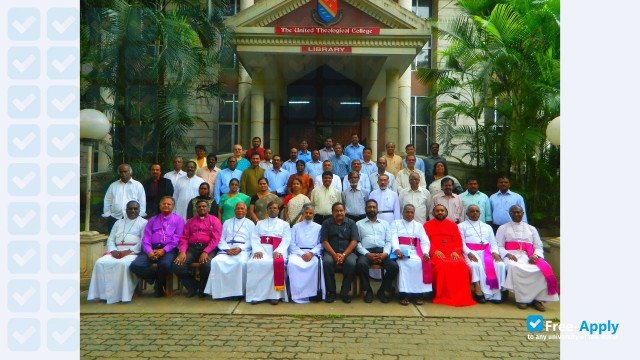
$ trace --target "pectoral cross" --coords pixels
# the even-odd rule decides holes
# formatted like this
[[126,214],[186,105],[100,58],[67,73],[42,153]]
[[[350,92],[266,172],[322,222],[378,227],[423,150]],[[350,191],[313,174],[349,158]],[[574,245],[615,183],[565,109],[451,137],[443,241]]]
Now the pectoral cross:
[[442,241],[442,246],[444,247],[446,243],[446,240],[442,240],[441,243]]

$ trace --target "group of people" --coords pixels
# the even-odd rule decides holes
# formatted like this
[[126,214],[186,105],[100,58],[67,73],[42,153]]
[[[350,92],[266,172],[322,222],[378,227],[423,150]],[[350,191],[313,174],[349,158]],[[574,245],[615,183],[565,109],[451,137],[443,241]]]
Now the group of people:
[[[488,301],[501,302],[509,289],[514,293],[518,307],[544,311],[543,301],[558,301],[558,284],[548,263],[544,261],[542,243],[536,229],[527,224],[524,202],[521,196],[511,191],[508,177],[498,178],[498,191],[490,197],[480,192],[477,178],[468,177],[464,193],[459,182],[448,174],[446,160],[439,156],[439,144],[431,144],[431,155],[424,160],[416,157],[414,145],[407,144],[405,160],[396,155],[394,143],[386,144],[387,153],[373,163],[371,149],[360,145],[356,133],[346,148],[327,137],[324,149],[309,151],[305,140],[291,150],[286,163],[270,150],[261,148],[261,139],[255,137],[245,157],[240,145],[234,146],[234,154],[216,168],[217,157],[211,154],[204,158],[205,148],[196,146],[197,158],[187,162],[182,172],[182,158],[173,159],[174,170],[162,177],[160,164],[151,165],[151,178],[142,184],[132,179],[131,167],[125,163],[119,167],[120,180],[110,186],[105,197],[104,215],[113,224],[107,244],[107,253],[95,263],[88,299],[102,299],[110,303],[131,300],[138,281],[137,275],[154,285],[154,296],[163,296],[166,274],[175,273],[187,289],[187,296],[210,296],[214,299],[245,297],[247,302],[292,300],[302,304],[312,298],[333,302],[339,296],[346,303],[351,302],[350,287],[355,276],[360,276],[365,302],[372,302],[374,296],[370,281],[370,268],[376,263],[382,270],[382,283],[375,296],[383,303],[389,302],[397,287],[401,304],[422,304],[426,293],[434,292],[433,302],[456,306],[466,306]],[[344,275],[340,291],[336,290],[335,273],[339,267]],[[192,264],[199,264],[200,281],[193,276]]]

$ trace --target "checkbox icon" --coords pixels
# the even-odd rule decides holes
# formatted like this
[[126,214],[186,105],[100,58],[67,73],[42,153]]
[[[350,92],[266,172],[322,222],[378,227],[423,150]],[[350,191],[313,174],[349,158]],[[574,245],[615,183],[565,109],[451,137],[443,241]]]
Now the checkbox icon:
[[69,119],[77,117],[79,114],[79,88],[71,86],[52,86],[48,88],[47,95],[47,112],[50,118],[60,118]]
[[7,325],[8,345],[9,350],[16,351],[37,351],[40,347],[40,330],[41,326],[39,320],[31,318],[13,318],[9,320]]
[[50,312],[75,312],[79,310],[79,296],[78,292],[79,286],[79,282],[75,280],[49,280],[47,287],[47,307]]
[[527,329],[528,331],[537,332],[542,331],[543,327],[543,317],[539,315],[531,315],[527,317]]
[[50,40],[55,41],[73,41],[78,39],[79,35],[79,18],[80,16],[79,9],[69,8],[52,8],[47,13],[47,35]]
[[13,235],[35,235],[40,233],[40,203],[28,202],[23,203],[19,202],[15,202],[13,203],[9,203],[8,210],[8,232]]
[[70,47],[52,47],[47,52],[47,76],[51,79],[76,79],[79,75],[79,59],[80,57],[78,48]]
[[8,154],[12,157],[37,157],[40,153],[40,125],[10,125],[8,128]]
[[53,318],[48,321],[47,326],[47,330],[48,334],[47,339],[47,346],[49,350],[56,351],[71,351],[79,349],[79,340],[80,336],[79,331],[79,320],[71,318]]
[[76,235],[79,231],[78,225],[79,223],[79,204],[76,202],[64,202],[62,203],[50,203],[47,207],[47,230],[50,235]]
[[40,310],[40,283],[36,280],[31,280],[22,279],[18,280],[13,280],[9,281],[7,294],[8,296],[8,309],[12,312],[36,312]]
[[40,89],[36,86],[13,86],[8,88],[8,113],[11,118],[21,119],[28,118],[37,118],[40,114]]
[[79,190],[79,170],[77,164],[56,164],[47,166],[47,176],[48,180],[47,185],[47,191],[49,195],[56,196],[70,196],[77,195]]
[[11,8],[8,13],[8,36],[10,40],[17,41],[32,41],[40,39],[40,10],[36,8]]
[[79,136],[79,127],[76,125],[52,125],[47,128],[47,152],[50,157],[70,157],[77,158],[79,151],[79,145],[80,141]]
[[34,274],[40,271],[40,244],[35,241],[11,241],[8,245],[8,250],[7,252],[8,260],[7,260],[9,272],[15,274]]
[[80,264],[79,260],[80,256],[77,242],[65,241],[50,241],[47,246],[47,269],[49,273],[53,273],[60,274],[64,273],[69,274],[77,273]]
[[40,165],[36,164],[10,164],[7,171],[8,179],[8,193],[12,196],[34,196],[40,194]]
[[8,74],[11,79],[26,80],[37,79],[40,75],[40,50],[36,47],[11,47],[8,52]]

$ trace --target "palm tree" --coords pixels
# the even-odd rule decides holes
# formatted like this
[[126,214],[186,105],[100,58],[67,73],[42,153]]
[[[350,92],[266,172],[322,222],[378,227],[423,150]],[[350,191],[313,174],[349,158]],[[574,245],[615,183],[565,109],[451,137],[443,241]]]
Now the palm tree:
[[229,53],[228,39],[229,35],[222,21],[222,13],[227,1],[209,0],[208,10],[200,0],[129,0],[82,0],[81,51],[83,70],[81,78],[82,106],[100,109],[107,113],[114,125],[113,138],[113,163],[127,162],[146,166],[151,162],[168,163],[178,148],[186,146],[186,132],[201,120],[192,110],[194,102],[200,99],[213,100],[221,94],[218,66]]

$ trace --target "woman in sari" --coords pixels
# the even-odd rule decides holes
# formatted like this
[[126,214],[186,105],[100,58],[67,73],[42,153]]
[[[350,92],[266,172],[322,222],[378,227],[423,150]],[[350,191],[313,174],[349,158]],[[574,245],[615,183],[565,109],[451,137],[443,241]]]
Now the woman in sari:
[[299,159],[296,163],[296,169],[297,173],[293,174],[289,177],[287,185],[288,193],[291,194],[292,192],[292,180],[298,178],[301,182],[301,193],[306,196],[309,197],[314,187],[314,182],[311,176],[305,173],[305,162]]
[[250,197],[238,191],[239,187],[239,179],[232,178],[229,184],[230,191],[220,197],[220,201],[219,205],[218,216],[221,222],[224,223],[228,219],[235,217],[235,207],[238,202],[244,202],[249,208],[250,201]]
[[284,210],[285,220],[289,222],[291,226],[297,223],[301,219],[302,209],[303,205],[307,203],[311,203],[310,199],[302,193],[303,184],[301,179],[297,178],[293,178],[291,182],[291,194],[286,196],[284,200]]
[[455,194],[459,194],[463,192],[462,187],[459,182],[454,176],[448,175],[448,170],[445,162],[437,161],[434,165],[433,170],[433,174],[432,181],[428,187],[428,189],[432,197],[441,191],[441,180],[445,177],[451,178],[454,183],[454,187],[453,191]]
[[202,182],[199,187],[199,196],[196,197],[190,200],[187,207],[187,220],[194,216],[197,212],[196,203],[200,200],[206,200],[208,204],[210,209],[209,214],[214,216],[218,216],[218,206],[213,198],[214,197],[209,196],[210,190],[210,185],[206,182]]
[[268,189],[269,183],[267,179],[262,176],[258,181],[258,193],[251,197],[250,206],[250,217],[255,223],[268,217],[267,210],[267,206],[270,202],[274,201],[278,202],[279,207],[283,206],[282,205],[282,200],[277,196],[272,193],[270,193]]

